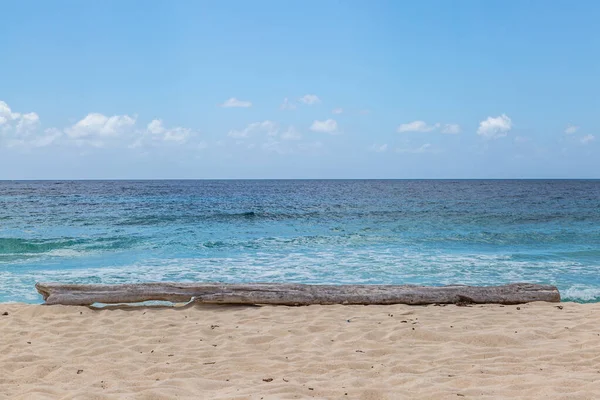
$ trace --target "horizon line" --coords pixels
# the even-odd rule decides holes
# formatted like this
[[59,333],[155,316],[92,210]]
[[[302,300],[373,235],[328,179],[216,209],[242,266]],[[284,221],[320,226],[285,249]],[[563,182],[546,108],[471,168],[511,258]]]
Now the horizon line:
[[413,181],[417,180],[424,181],[472,181],[481,180],[496,181],[519,180],[525,181],[530,180],[600,180],[600,178],[555,177],[551,178],[545,177],[529,177],[527,178],[70,178],[42,178],[0,179],[0,182],[46,182],[69,181]]

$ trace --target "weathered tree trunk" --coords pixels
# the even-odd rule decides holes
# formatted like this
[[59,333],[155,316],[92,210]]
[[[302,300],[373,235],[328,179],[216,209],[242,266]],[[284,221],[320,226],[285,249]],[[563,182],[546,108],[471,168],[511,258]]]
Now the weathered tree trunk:
[[130,303],[157,300],[176,302],[187,302],[193,299],[201,303],[224,304],[265,304],[278,305],[347,304],[370,305],[405,304],[415,305],[436,304],[484,303],[515,304],[537,301],[560,302],[560,295],[556,286],[518,283],[501,286],[478,287],[457,285],[453,286],[430,287],[407,285],[315,285],[264,283],[244,284],[202,283],[150,283],[111,285],[78,285],[54,283],[37,283],[36,288],[48,304],[79,305]]

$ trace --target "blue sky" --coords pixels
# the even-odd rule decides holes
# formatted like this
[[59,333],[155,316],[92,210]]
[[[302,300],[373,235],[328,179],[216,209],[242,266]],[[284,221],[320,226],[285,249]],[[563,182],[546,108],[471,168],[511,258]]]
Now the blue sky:
[[600,178],[600,3],[593,1],[312,1],[292,2],[270,1],[44,1],[3,2],[0,29],[0,179],[255,178]]

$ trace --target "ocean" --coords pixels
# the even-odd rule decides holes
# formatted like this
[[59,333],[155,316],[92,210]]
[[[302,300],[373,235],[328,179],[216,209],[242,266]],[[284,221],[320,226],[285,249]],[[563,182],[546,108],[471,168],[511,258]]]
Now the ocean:
[[40,280],[70,283],[114,283],[162,281],[281,282],[344,284],[410,284],[441,285],[452,284],[491,285],[522,281],[557,285],[565,301],[600,302],[600,180],[170,180],[162,181],[0,181],[0,302],[42,302],[33,285]]

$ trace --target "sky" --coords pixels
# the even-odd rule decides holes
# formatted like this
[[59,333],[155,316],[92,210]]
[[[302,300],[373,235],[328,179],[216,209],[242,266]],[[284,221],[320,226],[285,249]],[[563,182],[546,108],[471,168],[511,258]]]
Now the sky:
[[3,1],[0,12],[0,179],[249,179],[316,178],[600,178],[600,1],[395,0],[213,1]]

